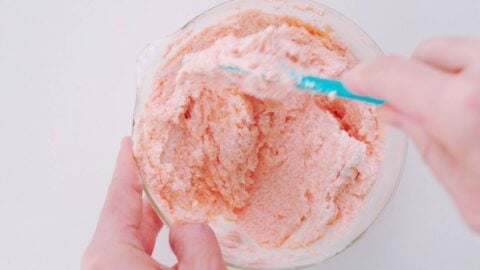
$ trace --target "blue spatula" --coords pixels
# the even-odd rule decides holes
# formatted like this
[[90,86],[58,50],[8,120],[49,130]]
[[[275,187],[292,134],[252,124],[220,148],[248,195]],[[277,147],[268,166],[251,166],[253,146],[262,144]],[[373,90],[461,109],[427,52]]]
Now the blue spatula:
[[[346,88],[340,81],[311,75],[301,75],[294,71],[290,71],[290,75],[295,83],[295,87],[302,90],[309,91],[321,94],[328,95],[335,95],[342,98],[370,103],[376,105],[382,105],[386,101],[368,96],[356,94]],[[220,68],[230,71],[248,74],[250,72],[242,69],[236,66],[226,65],[220,65]]]

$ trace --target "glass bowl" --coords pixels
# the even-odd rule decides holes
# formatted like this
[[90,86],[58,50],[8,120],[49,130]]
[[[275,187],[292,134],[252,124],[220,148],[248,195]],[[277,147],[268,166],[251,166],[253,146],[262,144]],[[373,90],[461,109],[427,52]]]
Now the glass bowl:
[[[137,68],[137,92],[134,119],[142,112],[145,102],[154,88],[156,75],[170,56],[175,54],[191,37],[208,27],[236,14],[241,11],[255,9],[268,13],[296,17],[305,22],[320,28],[328,26],[333,30],[335,38],[346,46],[359,61],[368,60],[382,53],[373,40],[357,25],[333,9],[311,0],[233,0],[219,5],[204,12],[192,20],[172,35],[151,43],[143,50],[138,59]],[[378,179],[364,200],[364,204],[357,214],[349,223],[349,229],[340,235],[328,234],[306,248],[277,250],[273,251],[258,249],[254,249],[253,255],[249,259],[243,258],[239,259],[236,255],[238,251],[221,244],[222,253],[227,264],[232,267],[242,269],[297,269],[319,263],[342,251],[360,237],[374,221],[385,206],[392,195],[402,171],[407,148],[407,138],[403,133],[389,126],[385,126],[385,138],[384,157],[380,170]],[[144,181],[145,191],[156,212],[167,225],[172,224],[158,207],[157,199],[148,182]],[[217,224],[211,225],[217,235],[222,233],[230,224]]]

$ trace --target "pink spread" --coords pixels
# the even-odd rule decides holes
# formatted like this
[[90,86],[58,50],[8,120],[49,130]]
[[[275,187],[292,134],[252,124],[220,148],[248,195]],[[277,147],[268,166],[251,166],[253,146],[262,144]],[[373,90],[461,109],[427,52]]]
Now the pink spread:
[[[134,151],[142,176],[158,198],[159,208],[170,222],[183,221],[209,222],[220,217],[238,225],[238,230],[265,248],[293,248],[304,247],[321,238],[332,225],[346,223],[356,214],[377,177],[383,144],[383,133],[373,106],[339,99],[331,100],[324,96],[313,95],[295,89],[285,66],[300,71],[335,79],[356,63],[355,57],[326,31],[314,28],[296,19],[247,10],[192,37],[167,62],[158,73],[158,82],[145,105],[143,113],[137,118],[134,133]],[[233,72],[220,68],[221,65],[234,65],[250,73]],[[224,240],[230,243],[242,240],[233,233]]]

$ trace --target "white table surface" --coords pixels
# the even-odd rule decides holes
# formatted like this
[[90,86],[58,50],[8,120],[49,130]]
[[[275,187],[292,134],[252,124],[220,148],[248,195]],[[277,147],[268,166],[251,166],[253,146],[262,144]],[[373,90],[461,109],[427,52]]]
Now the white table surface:
[[[93,232],[109,181],[121,137],[130,133],[132,112],[134,100],[135,63],[138,53],[148,42],[173,32],[195,15],[221,1],[215,0],[140,0],[66,1],[0,0],[0,109],[1,125],[0,156],[1,180],[0,197],[0,269],[78,269],[81,255]],[[465,226],[445,192],[434,179],[413,146],[409,153],[405,171],[398,190],[382,215],[364,237],[345,252],[313,269],[480,269],[480,236],[473,233]],[[480,36],[480,0],[409,0],[397,1],[375,0],[323,0],[325,4],[332,6],[353,19],[369,33],[385,51],[407,54],[424,38],[441,35],[459,35]],[[159,237],[154,257],[165,263],[174,263],[174,257],[169,250],[165,229]]]

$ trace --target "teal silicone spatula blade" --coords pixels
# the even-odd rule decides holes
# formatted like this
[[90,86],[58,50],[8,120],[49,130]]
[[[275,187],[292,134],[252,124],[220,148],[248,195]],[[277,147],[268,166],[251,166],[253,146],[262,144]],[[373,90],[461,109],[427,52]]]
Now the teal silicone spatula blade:
[[[365,102],[376,105],[382,105],[386,102],[382,99],[374,98],[369,96],[361,95],[356,94],[346,88],[343,83],[337,80],[325,78],[320,77],[311,75],[299,75],[295,70],[290,70],[290,75],[295,82],[295,87],[302,90],[309,91],[326,95],[333,94],[342,98],[359,101]],[[239,67],[231,65],[220,65],[219,68],[229,71],[239,73],[249,74],[250,72]],[[282,69],[286,69],[285,67]]]
[[341,81],[331,79],[323,78],[318,77],[309,75],[305,76],[301,75],[297,75],[295,79],[296,79],[296,86],[299,88],[310,91],[325,94],[329,94],[333,93],[338,96],[349,99],[354,100],[365,102],[377,105],[382,105],[386,102],[384,100],[375,98],[369,96],[361,95],[356,94],[347,89]]

